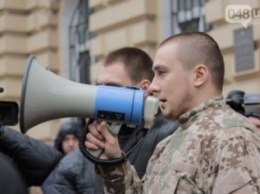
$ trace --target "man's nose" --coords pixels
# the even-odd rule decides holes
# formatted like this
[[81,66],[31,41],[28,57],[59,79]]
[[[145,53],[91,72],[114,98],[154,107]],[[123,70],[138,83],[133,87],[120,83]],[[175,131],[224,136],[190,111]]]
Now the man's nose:
[[158,84],[157,84],[155,79],[153,79],[151,85],[150,83],[149,92],[152,93],[158,93],[159,92],[159,88]]
[[71,139],[69,142],[70,147],[71,146],[74,146],[75,142],[75,140]]

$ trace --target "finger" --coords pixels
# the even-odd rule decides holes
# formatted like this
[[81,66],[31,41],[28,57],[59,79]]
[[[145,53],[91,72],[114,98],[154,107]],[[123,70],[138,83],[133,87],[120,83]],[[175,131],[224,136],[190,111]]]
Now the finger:
[[85,145],[88,149],[93,150],[95,151],[100,149],[100,148],[93,144],[87,141],[86,143],[85,141]]
[[88,142],[97,146],[98,147],[103,149],[105,147],[103,142],[98,139],[90,133],[88,133],[86,137],[87,137],[87,142]]
[[97,124],[90,124],[88,127],[90,133],[94,136],[100,140],[104,140],[104,138],[100,133],[97,128],[98,128],[99,125]]
[[106,122],[102,122],[97,129],[98,129],[99,133],[104,137],[105,141],[111,145],[115,144],[114,143],[114,141],[116,137],[112,134],[110,132],[107,127]]

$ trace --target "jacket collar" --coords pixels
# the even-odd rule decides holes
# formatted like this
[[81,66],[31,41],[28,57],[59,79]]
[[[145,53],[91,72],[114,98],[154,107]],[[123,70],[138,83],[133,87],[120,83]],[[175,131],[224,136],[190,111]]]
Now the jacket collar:
[[182,129],[184,130],[187,128],[197,120],[202,117],[206,115],[209,115],[216,109],[214,108],[226,106],[226,104],[223,99],[223,97],[224,96],[220,95],[205,102],[196,107],[189,111],[181,115],[178,120]]

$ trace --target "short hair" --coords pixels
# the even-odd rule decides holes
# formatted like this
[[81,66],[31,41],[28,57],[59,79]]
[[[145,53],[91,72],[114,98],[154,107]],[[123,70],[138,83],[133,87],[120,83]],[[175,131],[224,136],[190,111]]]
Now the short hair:
[[112,52],[107,55],[104,62],[104,66],[108,66],[115,62],[122,62],[127,72],[128,73],[133,84],[135,84],[145,79],[152,81],[153,77],[154,77],[154,73],[152,69],[153,62],[149,55],[141,49],[133,47],[125,47],[120,49],[119,49]]
[[201,63],[207,66],[209,70],[212,75],[212,81],[215,86],[217,90],[222,91],[224,82],[224,72],[225,74],[224,65],[224,61],[223,56],[217,43],[212,37],[205,33],[201,32],[184,32],[186,33],[181,33],[170,37],[163,41],[160,45],[160,47],[171,42],[172,43],[177,43],[179,47],[178,50],[178,60],[183,64],[186,69],[192,69],[196,65]]

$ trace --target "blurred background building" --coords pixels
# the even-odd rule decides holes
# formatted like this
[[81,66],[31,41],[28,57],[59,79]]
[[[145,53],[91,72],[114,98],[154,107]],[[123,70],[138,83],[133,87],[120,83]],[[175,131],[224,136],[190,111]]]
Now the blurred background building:
[[[0,100],[11,100],[19,102],[21,90],[23,73],[28,56],[33,54],[42,65],[49,66],[50,70],[59,75],[71,80],[87,84],[94,83],[104,57],[110,52],[116,49],[127,46],[133,46],[143,49],[149,53],[153,59],[158,44],[164,39],[173,34],[188,31],[204,31],[213,36],[218,43],[224,55],[226,69],[224,93],[225,97],[229,91],[237,89],[250,93],[260,93],[260,82],[259,78],[260,54],[259,46],[260,38],[260,25],[255,24],[245,28],[240,24],[230,24],[225,21],[225,9],[228,4],[249,4],[254,9],[260,8],[260,0],[130,0],[0,0],[0,86],[6,90],[0,96]],[[28,132],[29,135],[50,143],[60,124],[60,120],[55,120],[38,125]],[[18,129],[18,125],[14,128]]]

